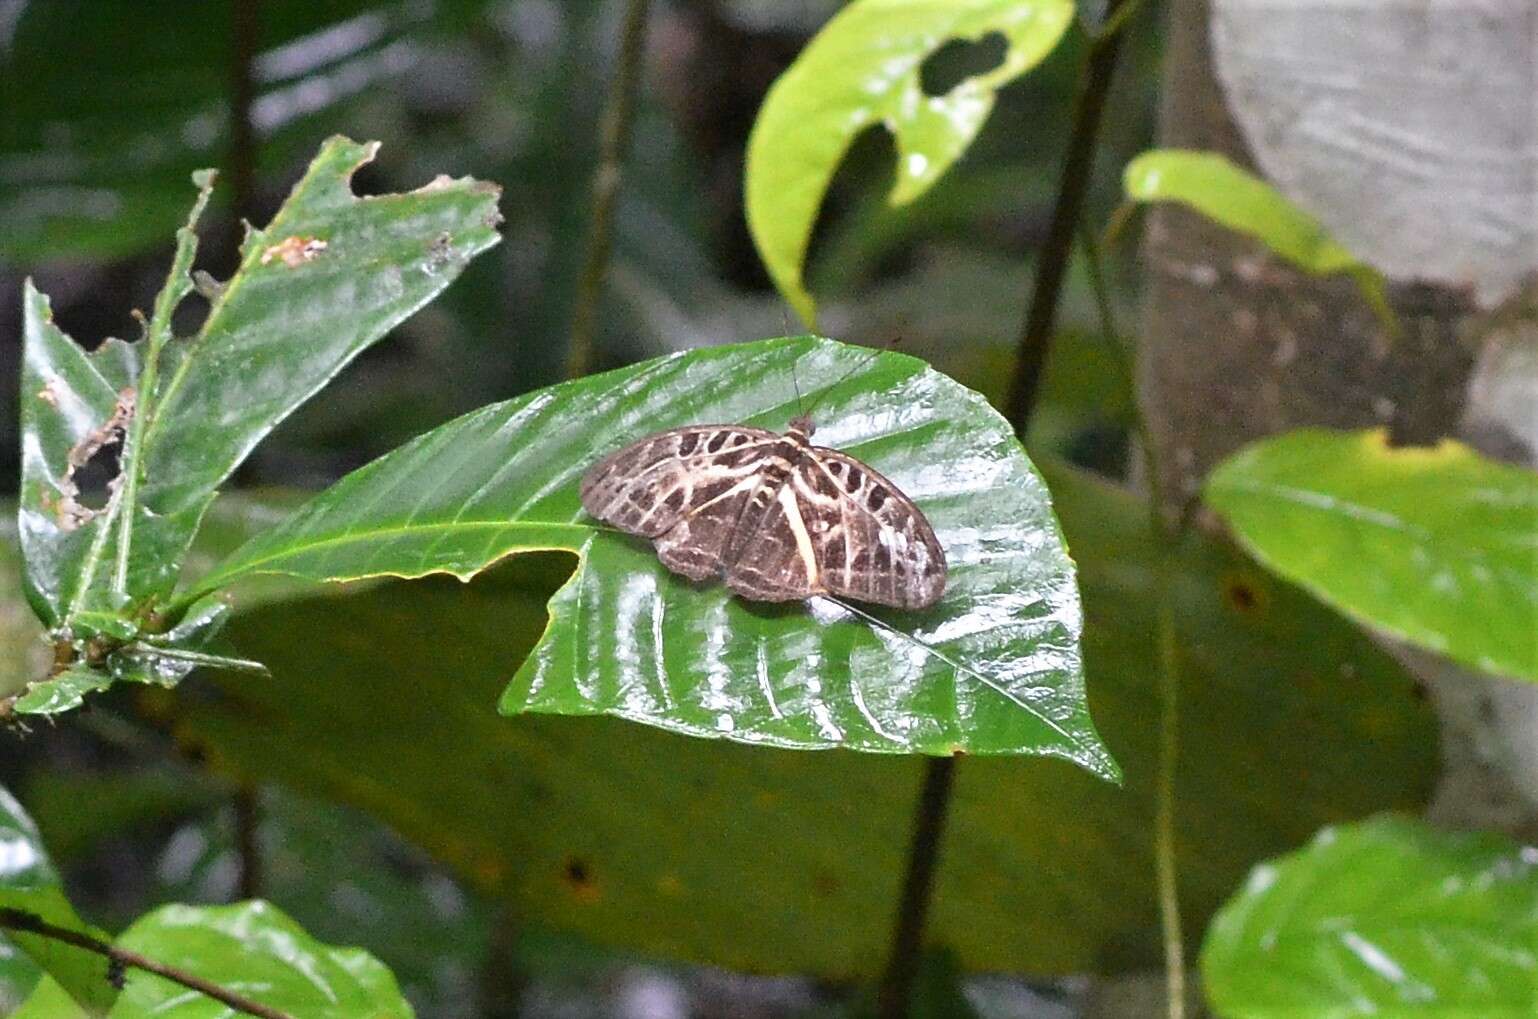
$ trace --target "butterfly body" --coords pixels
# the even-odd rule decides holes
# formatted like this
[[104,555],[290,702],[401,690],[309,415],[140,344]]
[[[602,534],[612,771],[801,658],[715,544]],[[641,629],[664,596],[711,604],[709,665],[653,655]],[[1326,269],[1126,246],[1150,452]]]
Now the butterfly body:
[[785,433],[738,425],[694,425],[660,432],[625,447],[596,464],[583,478],[580,499],[589,514],[622,530],[654,540],[659,558],[669,569],[697,581],[720,578],[738,595],[757,601],[788,601],[829,594],[906,609],[927,608],[942,596],[946,578],[945,556],[922,512],[888,480],[863,463],[837,450],[811,445],[812,422],[797,417]]

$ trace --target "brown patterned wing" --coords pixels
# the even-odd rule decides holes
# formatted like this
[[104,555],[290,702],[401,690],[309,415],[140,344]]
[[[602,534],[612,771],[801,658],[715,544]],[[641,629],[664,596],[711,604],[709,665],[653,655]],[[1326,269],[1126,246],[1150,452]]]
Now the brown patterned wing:
[[726,584],[730,589],[748,599],[759,601],[791,601],[827,593],[822,583],[816,552],[810,538],[813,522],[808,520],[789,480],[795,461],[805,456],[801,449],[788,442],[787,457],[767,463],[761,482],[744,509],[726,555]]
[[821,585],[832,594],[903,609],[922,609],[937,603],[946,587],[947,567],[944,553],[922,511],[891,482],[865,464],[839,451],[812,446],[793,471],[790,484],[809,524],[808,533],[821,573]]
[[727,542],[753,490],[758,486],[761,466],[785,441],[782,436],[766,430],[740,426],[707,425],[679,428],[657,433],[621,449],[590,468],[583,478],[580,493],[584,509],[594,517],[627,532],[655,539],[660,560],[670,569],[696,580],[719,575]]

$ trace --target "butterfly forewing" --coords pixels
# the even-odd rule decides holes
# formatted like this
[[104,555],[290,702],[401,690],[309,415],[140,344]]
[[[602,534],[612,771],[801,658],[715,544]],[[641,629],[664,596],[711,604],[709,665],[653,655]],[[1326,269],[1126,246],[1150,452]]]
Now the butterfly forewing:
[[722,576],[730,589],[752,600],[786,601],[827,593],[906,609],[925,608],[939,600],[947,578],[944,554],[923,514],[892,483],[861,462],[838,451],[809,445],[802,427],[794,424],[788,436],[744,426],[694,426],[661,432],[622,449],[588,470],[581,488],[582,505],[592,515],[625,531],[655,539],[660,560],[670,569],[696,580]]
[[619,450],[592,467],[585,475],[579,492],[584,509],[591,515],[630,533],[655,538],[669,532],[689,511],[695,511],[724,498],[743,480],[755,476],[765,447],[785,443],[784,437],[768,430],[739,426],[690,426],[657,433]]

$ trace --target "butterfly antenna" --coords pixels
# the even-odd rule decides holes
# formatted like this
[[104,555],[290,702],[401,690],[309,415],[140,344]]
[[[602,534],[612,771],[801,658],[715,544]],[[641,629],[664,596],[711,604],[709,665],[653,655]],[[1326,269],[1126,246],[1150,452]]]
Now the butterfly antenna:
[[885,351],[878,349],[868,349],[866,355],[849,368],[830,385],[824,388],[819,392],[811,405],[802,413],[802,417],[808,417],[820,402],[826,396],[854,374],[867,366]]

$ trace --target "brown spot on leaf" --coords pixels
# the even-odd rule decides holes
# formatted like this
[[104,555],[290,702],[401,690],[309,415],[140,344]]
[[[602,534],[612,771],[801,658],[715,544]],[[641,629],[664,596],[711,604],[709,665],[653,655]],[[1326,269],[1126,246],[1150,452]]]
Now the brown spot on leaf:
[[[90,522],[99,512],[82,503],[80,489],[76,479],[76,474],[106,446],[121,442],[134,413],[136,402],[136,390],[126,387],[119,394],[112,413],[102,425],[89,433],[73,446],[67,455],[67,469],[57,483],[58,495],[57,500],[49,500],[46,493],[42,502],[54,511],[58,525],[63,531],[73,531]],[[107,483],[108,493],[115,493],[121,481],[120,474]]]
[[562,870],[562,878],[574,897],[582,901],[595,901],[600,897],[594,877],[588,863],[580,857],[572,856],[567,859]]
[[311,261],[328,247],[327,242],[318,238],[295,235],[266,248],[260,258],[260,263],[265,266],[276,259],[281,261],[289,268],[295,268]]
[[1232,609],[1243,615],[1251,615],[1264,609],[1264,595],[1251,579],[1241,576],[1230,576],[1223,581],[1222,587],[1224,599]]

